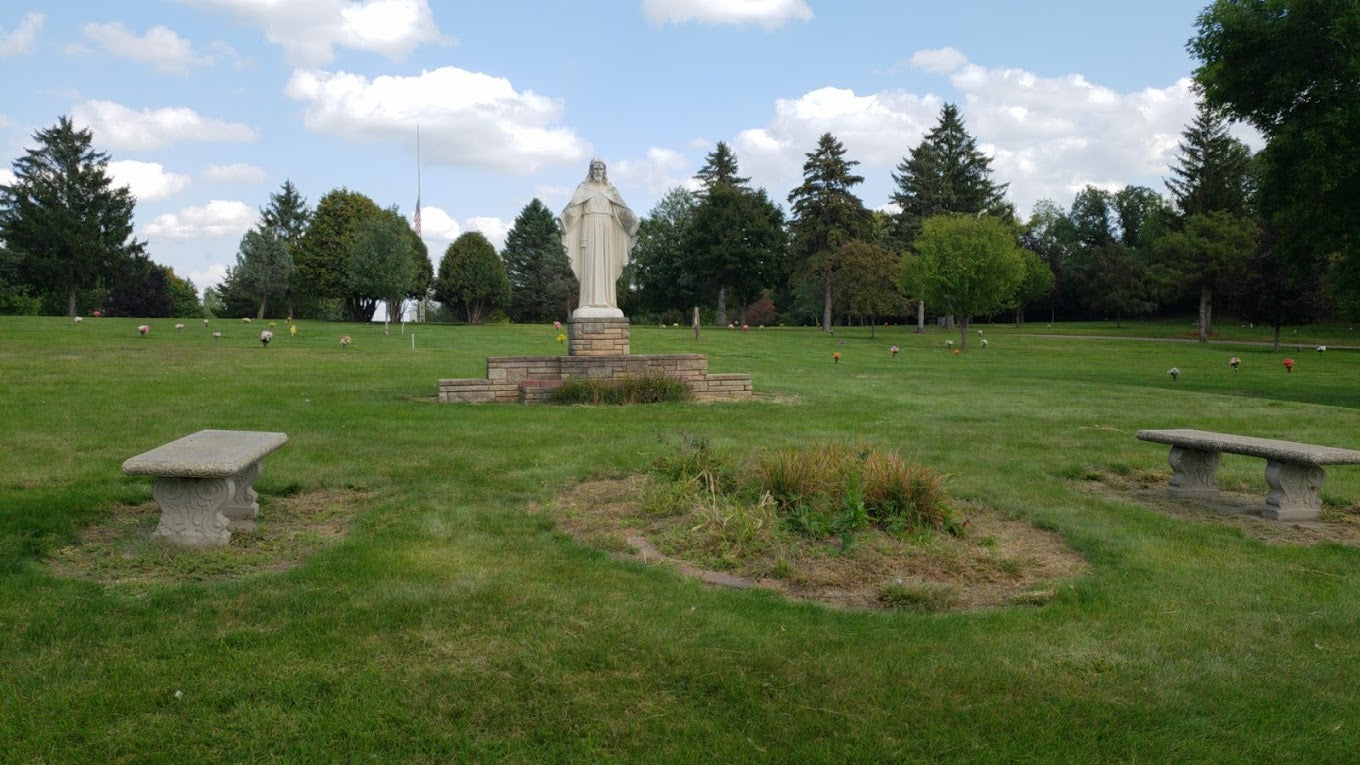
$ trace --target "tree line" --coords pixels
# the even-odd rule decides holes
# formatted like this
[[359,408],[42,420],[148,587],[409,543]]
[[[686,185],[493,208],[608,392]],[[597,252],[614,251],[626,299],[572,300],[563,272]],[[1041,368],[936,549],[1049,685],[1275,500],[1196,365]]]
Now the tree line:
[[[1202,62],[1194,74],[1202,97],[1195,118],[1185,129],[1163,193],[1147,187],[1084,188],[1066,205],[1041,199],[1027,220],[1019,219],[955,105],[945,104],[936,125],[896,165],[890,207],[868,210],[854,190],[864,180],[838,138],[827,132],[805,157],[801,182],[779,204],[743,176],[731,147],[719,141],[688,187],[670,189],[641,221],[636,247],[617,287],[621,308],[636,321],[684,322],[693,306],[718,324],[836,324],[943,318],[964,332],[973,317],[1024,317],[1042,310],[1050,319],[1123,318],[1162,312],[1196,311],[1201,340],[1210,334],[1215,307],[1241,319],[1275,326],[1360,314],[1360,220],[1351,214],[1360,200],[1360,87],[1360,19],[1352,0],[1216,0],[1201,13],[1188,49]],[[480,232],[465,233],[448,246],[434,269],[425,245],[397,212],[344,187],[327,192],[313,209],[287,180],[243,238],[224,283],[204,293],[205,310],[223,314],[371,320],[383,302],[390,317],[403,317],[408,301],[436,301],[431,318],[475,322],[490,320],[543,321],[566,317],[577,293],[552,212],[536,198],[520,212],[500,253]],[[136,315],[186,315],[198,310],[193,285],[150,260],[130,232],[134,199],[106,176],[107,155],[91,149],[91,135],[65,118],[35,135],[37,146],[15,162],[15,181],[0,188],[0,312],[76,313],[81,304]],[[1259,155],[1229,134],[1230,120],[1248,121],[1267,139]]]

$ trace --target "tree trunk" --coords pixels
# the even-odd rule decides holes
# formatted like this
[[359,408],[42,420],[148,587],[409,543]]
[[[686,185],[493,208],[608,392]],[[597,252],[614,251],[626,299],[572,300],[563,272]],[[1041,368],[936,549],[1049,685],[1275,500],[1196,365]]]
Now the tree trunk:
[[401,323],[403,318],[405,298],[398,300],[391,300],[387,301],[387,317],[389,322],[394,322]]
[[970,323],[970,317],[966,316],[959,316],[958,325],[961,330],[961,339],[960,346],[961,350],[966,350],[968,339],[968,334]]
[[917,325],[916,334],[923,334],[925,331],[924,327],[925,319],[925,306],[923,300],[917,300]]
[[697,343],[700,339],[701,324],[700,317],[700,310],[698,306],[693,307],[692,322],[692,326],[694,334],[694,338]]
[[265,318],[267,300],[267,296],[262,296],[260,302],[256,318],[257,320],[261,320]]
[[726,287],[719,288],[717,302],[716,321],[719,327],[727,325],[728,323],[726,308]]
[[1281,324],[1275,324],[1273,330],[1273,350],[1277,353],[1280,349]]
[[1116,313],[1116,329],[1122,329],[1122,313],[1117,310]]
[[877,325],[876,316],[870,316],[871,335],[871,339],[876,339],[876,326]]
[[68,318],[73,318],[76,316],[77,306],[77,290],[75,285],[71,285],[68,290]]
[[1199,312],[1199,341],[1207,343],[1211,328],[1211,304],[1212,292],[1210,287],[1207,284],[1202,287],[1200,299]]
[[823,297],[824,301],[823,316],[823,331],[827,332],[831,331],[832,312],[832,284],[829,276],[826,276],[823,282],[824,293]]

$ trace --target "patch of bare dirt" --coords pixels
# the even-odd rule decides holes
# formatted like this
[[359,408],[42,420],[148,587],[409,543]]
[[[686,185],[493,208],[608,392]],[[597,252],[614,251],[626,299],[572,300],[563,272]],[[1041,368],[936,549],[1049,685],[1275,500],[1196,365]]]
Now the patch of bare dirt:
[[1012,604],[1041,604],[1055,595],[1054,581],[1085,572],[1088,564],[1057,535],[984,507],[965,507],[969,531],[960,537],[938,532],[898,536],[875,530],[857,532],[849,549],[842,549],[840,538],[812,540],[785,533],[774,549],[762,549],[739,561],[725,560],[722,567],[708,566],[674,552],[676,537],[692,531],[692,515],[650,517],[639,509],[652,478],[645,475],[627,478],[593,480],[577,484],[555,499],[550,508],[562,530],[587,544],[625,558],[671,566],[683,574],[719,586],[772,589],[792,598],[846,608],[902,607],[904,597],[912,608],[922,599],[917,593],[944,594],[937,602],[924,603],[920,610],[978,610]]
[[211,548],[180,548],[151,537],[161,514],[155,502],[116,507],[104,522],[83,529],[76,543],[56,551],[49,563],[54,574],[108,585],[143,586],[166,583],[223,580],[256,574],[290,570],[343,537],[355,515],[366,505],[368,494],[351,490],[326,490],[279,497],[260,497],[261,510],[255,531],[234,532],[228,546]]
[[1157,472],[1138,472],[1123,476],[1101,471],[1081,484],[1084,490],[1133,502],[1166,515],[1191,522],[1222,525],[1238,528],[1247,536],[1270,543],[1304,546],[1327,542],[1360,547],[1360,506],[1353,505],[1347,508],[1325,507],[1318,521],[1275,521],[1258,515],[1264,506],[1267,490],[1263,481],[1258,490],[1243,486],[1224,487],[1217,498],[1172,497],[1166,492],[1171,477],[1167,471]]

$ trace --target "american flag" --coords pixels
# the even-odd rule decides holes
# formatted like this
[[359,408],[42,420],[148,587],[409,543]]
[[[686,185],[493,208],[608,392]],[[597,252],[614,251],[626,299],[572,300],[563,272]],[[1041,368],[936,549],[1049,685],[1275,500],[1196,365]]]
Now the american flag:
[[421,235],[421,208],[420,199],[418,195],[413,217],[413,228],[415,233],[419,236]]

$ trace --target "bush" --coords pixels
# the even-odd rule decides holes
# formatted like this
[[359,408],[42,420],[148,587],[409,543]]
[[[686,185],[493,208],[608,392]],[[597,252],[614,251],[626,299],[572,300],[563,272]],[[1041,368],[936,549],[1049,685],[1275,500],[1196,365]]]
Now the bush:
[[557,389],[547,396],[547,401],[554,404],[625,405],[686,401],[692,398],[692,393],[684,383],[659,374],[653,374],[606,380],[595,378],[569,378]]

